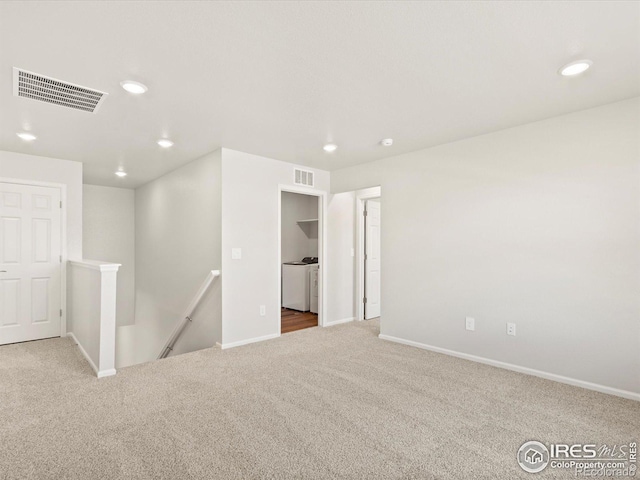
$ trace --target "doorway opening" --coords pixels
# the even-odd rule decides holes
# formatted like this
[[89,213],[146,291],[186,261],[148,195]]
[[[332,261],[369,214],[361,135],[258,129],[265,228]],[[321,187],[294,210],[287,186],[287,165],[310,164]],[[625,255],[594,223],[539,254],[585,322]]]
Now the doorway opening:
[[357,269],[356,295],[357,315],[357,320],[367,320],[380,317],[381,311],[381,187],[373,187],[356,191],[357,237],[357,257],[356,261]]
[[280,187],[280,226],[279,230],[280,238],[279,244],[280,248],[280,297],[281,313],[280,330],[281,334],[322,325],[322,266],[323,205],[324,193]]

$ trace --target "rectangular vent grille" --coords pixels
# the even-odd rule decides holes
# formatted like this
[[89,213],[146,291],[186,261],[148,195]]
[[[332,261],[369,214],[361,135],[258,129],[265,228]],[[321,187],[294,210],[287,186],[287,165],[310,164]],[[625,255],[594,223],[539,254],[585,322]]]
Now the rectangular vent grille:
[[13,90],[14,96],[22,97],[49,103],[92,113],[96,112],[108,94],[104,92],[98,91],[31,72],[13,67]]
[[314,174],[312,171],[308,171],[299,169],[294,169],[294,184],[313,187],[314,185]]

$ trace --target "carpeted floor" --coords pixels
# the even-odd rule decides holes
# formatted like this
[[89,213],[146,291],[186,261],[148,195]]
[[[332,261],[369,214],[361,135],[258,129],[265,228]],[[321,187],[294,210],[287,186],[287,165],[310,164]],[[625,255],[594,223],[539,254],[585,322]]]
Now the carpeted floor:
[[0,347],[0,479],[356,479],[466,479],[575,478],[573,474],[548,470],[534,475],[521,471],[514,458],[523,441],[624,443],[640,436],[640,403],[379,340],[377,322],[360,322],[327,328],[312,328],[284,335],[279,339],[223,351],[211,349],[119,370],[118,376],[97,380],[74,344],[68,339],[55,339]]

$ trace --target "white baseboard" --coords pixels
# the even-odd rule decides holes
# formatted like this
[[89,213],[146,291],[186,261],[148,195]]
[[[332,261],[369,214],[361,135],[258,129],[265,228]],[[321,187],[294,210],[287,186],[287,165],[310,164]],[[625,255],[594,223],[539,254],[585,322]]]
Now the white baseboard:
[[98,369],[86,351],[72,332],[68,332],[66,337],[70,337],[76,344],[81,352],[96,374],[97,377],[100,378],[111,376],[116,374],[116,369],[112,369],[101,371]]
[[456,357],[484,364],[546,379],[599,392],[638,401],[640,401],[640,393],[636,393],[632,392],[576,379],[517,365],[468,354],[429,345],[418,342],[403,339],[387,335],[380,334],[379,338],[389,341]]
[[66,337],[70,337],[77,345],[79,349],[96,374],[97,376],[98,374],[98,369],[83,347],[75,336],[72,332],[68,332]]
[[228,343],[224,344],[217,342],[215,343],[222,349],[227,349],[249,344],[259,342],[276,338],[281,336],[279,334],[272,334],[263,336],[259,337],[256,337],[235,342]]
[[323,325],[323,327],[327,327],[345,323],[351,322],[355,320],[355,317],[347,317],[349,318],[338,319],[340,320],[335,320],[327,322]]

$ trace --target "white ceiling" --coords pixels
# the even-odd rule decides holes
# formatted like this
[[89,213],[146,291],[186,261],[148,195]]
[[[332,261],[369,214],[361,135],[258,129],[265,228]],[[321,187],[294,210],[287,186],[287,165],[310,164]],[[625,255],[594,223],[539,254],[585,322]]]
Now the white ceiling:
[[[19,2],[0,3],[0,149],[84,161],[86,183],[135,187],[221,146],[324,169],[332,170],[640,95],[640,2],[184,2]],[[12,96],[12,66],[108,92],[109,97],[96,115]],[[559,66],[582,57],[594,60],[593,68],[577,79],[558,76]],[[144,82],[150,90],[140,98],[129,95],[118,85],[123,78]],[[30,145],[17,138],[16,132],[30,128],[39,138]],[[165,151],[154,142],[165,134],[177,144]],[[325,142],[337,142],[339,150],[330,156],[321,149]],[[121,165],[130,173],[122,180],[112,174]],[[394,137],[393,148],[380,147],[379,140]]]

